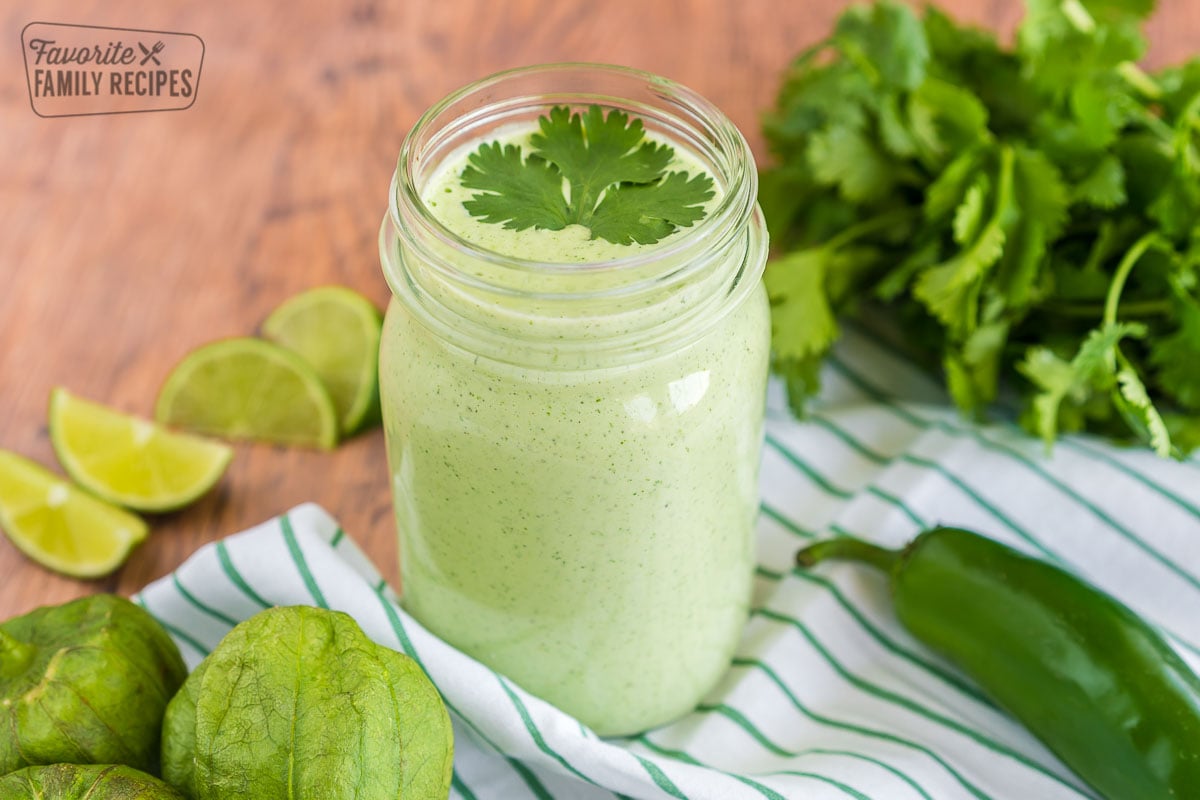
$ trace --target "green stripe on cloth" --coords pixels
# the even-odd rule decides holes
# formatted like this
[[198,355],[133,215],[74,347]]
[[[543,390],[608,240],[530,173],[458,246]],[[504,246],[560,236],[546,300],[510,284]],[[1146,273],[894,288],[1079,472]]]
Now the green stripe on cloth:
[[757,791],[769,800],[787,800],[789,799],[768,787],[746,776],[734,773],[726,773],[736,780]]
[[761,671],[785,695],[796,710],[808,718],[820,724],[840,729],[866,737],[881,740],[917,751],[935,761],[972,795],[980,800],[991,800],[990,796],[969,781],[931,748],[898,735],[842,721],[835,720],[812,710],[799,699],[770,666],[756,659],[744,658],[734,658],[733,666],[746,667]]
[[463,796],[464,800],[477,800],[475,794],[463,782],[456,769],[452,774],[451,786],[456,791]]
[[523,781],[533,794],[540,800],[555,800],[554,796],[549,793],[549,792],[530,769],[520,761],[516,759],[507,759],[508,763]]
[[317,583],[305,559],[297,541],[288,514],[280,516],[280,525],[283,537],[294,563],[316,605],[322,608],[329,608],[328,604]]
[[976,431],[970,433],[959,431],[960,435],[971,435],[985,447],[1008,455],[1024,464],[1032,472],[1089,511],[1113,530],[1162,566],[1175,574],[1196,589],[1200,591],[1200,578],[1184,569],[1174,560],[1165,555],[1117,520],[1108,512],[1036,463],[1016,449],[1004,444],[996,442]]
[[[429,673],[406,631],[395,606],[377,590],[373,593],[383,609],[402,652],[412,658],[423,671]],[[515,759],[505,757],[504,759],[522,779],[539,800],[555,800],[531,771]],[[443,700],[449,711],[461,720],[486,744],[496,753],[503,756],[504,751],[485,734],[470,717],[460,712],[451,701],[443,696]]]
[[[855,493],[837,487],[823,474],[804,460],[790,447],[776,437],[767,436],[765,441],[773,449],[825,491],[842,499],[852,499]],[[925,521],[898,497],[880,488],[868,485],[864,490],[901,512],[920,528],[926,527]]]
[[833,581],[812,571],[795,569],[792,574],[803,581],[820,586],[829,592],[837,602],[880,646],[913,665],[955,690],[988,707],[995,708],[994,703],[983,695],[981,691],[964,680],[958,675],[944,668],[930,660],[900,645],[867,618],[847,597]]
[[[653,742],[645,733],[633,739],[659,755],[664,755],[679,761],[696,766],[715,769],[698,760],[686,752],[681,750],[667,748]],[[715,770],[753,789],[768,800],[789,800],[777,792],[745,776],[722,770]]]
[[902,512],[919,528],[924,528],[929,527],[929,524],[898,497],[876,486],[867,486],[865,489],[866,492],[884,501],[888,504],[898,509]]
[[270,608],[274,605],[267,602],[246,582],[234,565],[228,551],[224,541],[218,541],[216,545],[216,551],[221,568],[233,585],[237,587],[242,594],[264,609]]
[[805,538],[814,538],[815,534],[801,527],[800,525],[789,518],[782,512],[764,502],[759,505],[762,513],[782,526],[795,535]]
[[1194,588],[1200,591],[1200,578],[1185,570],[1174,561],[1149,544],[1141,537],[1120,523],[1104,510],[1015,448],[992,440],[975,427],[965,427],[924,419],[903,409],[887,392],[856,371],[836,356],[830,356],[828,363],[871,398],[907,421],[922,428],[936,428],[951,435],[971,438],[985,448],[1005,455],[1019,463],[1078,504],[1163,567],[1174,573]]
[[1098,460],[1119,471],[1127,477],[1141,484],[1170,502],[1185,510],[1196,519],[1200,521],[1200,506],[1187,500],[1171,490],[1154,481],[1098,448],[1086,444],[1073,437],[1068,437],[1061,440],[1058,445],[1074,450],[1084,455],[1088,458]]
[[853,492],[834,485],[829,479],[814,469],[811,465],[772,436],[767,435],[764,442],[781,454],[784,458],[801,471],[826,492],[841,499],[848,499],[853,497]]
[[792,617],[767,609],[759,609],[755,614],[790,627],[798,631],[834,670],[844,679],[862,691],[873,696],[886,703],[901,707],[931,722],[961,734],[999,755],[1004,756],[1049,778],[1083,797],[1089,796],[1072,783],[1033,759],[993,739],[982,732],[933,710],[912,699],[868,681],[847,669],[815,636],[804,623]]
[[[756,742],[774,755],[787,758],[811,754],[837,754],[864,761],[877,766],[894,775],[906,783],[926,800],[934,800],[929,794],[910,777],[899,770],[879,760],[863,754],[850,751],[834,750],[818,748],[806,748],[798,750],[788,750],[773,742],[767,737],[739,711],[725,704],[700,705],[697,710],[718,713],[731,721],[745,732]],[[803,773],[808,776],[818,777],[825,782],[839,785],[827,776],[813,773]],[[784,774],[799,774],[784,772],[772,772],[771,775]]]
[[[1200,580],[1180,567],[1175,561],[1160,552],[1064,483],[1048,474],[1042,466],[1033,463],[1027,456],[1010,446],[994,442],[974,427],[967,428],[949,424],[939,420],[927,420],[909,411],[894,401],[885,390],[876,386],[837,357],[831,355],[827,363],[866,395],[898,417],[921,429],[936,429],[953,436],[972,438],[984,448],[1000,453],[1029,468],[1048,484],[1093,513],[1102,522],[1162,566],[1196,588],[1200,588]],[[1200,646],[1170,629],[1164,629],[1165,635],[1189,652],[1200,656]],[[1047,554],[1060,565],[1066,565],[1062,558],[1053,554]]]
[[864,454],[870,453],[869,459],[880,465],[896,460],[935,472],[954,485],[975,503],[984,509],[1006,527],[1048,558],[1061,563],[1061,557],[1047,548],[1045,545],[1016,523],[995,504],[987,500],[975,489],[966,483],[962,478],[935,461],[905,452],[894,456],[884,456],[868,449],[866,445],[819,412],[815,412],[807,419],[832,433],[857,452]]
[[502,676],[497,674],[497,678],[501,687],[518,713],[527,731],[535,743],[539,750],[552,758],[572,774],[590,784],[597,785],[592,779],[582,773],[572,765],[556,751],[550,747],[522,701],[509,685],[507,680]]
[[181,583],[177,573],[172,573],[171,578],[176,589],[185,600],[199,611],[231,628],[237,625],[238,621],[226,614],[203,603]]
[[[768,773],[769,776],[794,776],[815,779],[828,784],[841,791],[855,800],[871,800],[870,797],[843,783],[827,776],[804,771],[790,770],[781,770]],[[823,752],[815,748],[807,752]]]
[[670,779],[656,764],[640,756],[635,756],[637,760],[646,771],[657,786],[671,796],[683,800],[690,800]]
[[[792,574],[804,581],[818,585],[830,592],[838,603],[854,618],[858,625],[883,647],[899,657],[909,662],[978,702],[994,708],[994,703],[973,686],[957,675],[895,642],[861,612],[832,581],[816,573],[806,570],[794,570]],[[774,512],[769,516],[788,530],[794,530],[796,526],[782,513]],[[760,566],[755,569],[757,573],[771,580],[777,581],[783,578],[783,573],[770,571]],[[846,535],[839,527],[837,532]]]
[[183,642],[203,658],[208,657],[210,650],[184,630],[166,621],[152,611],[147,605],[142,595],[135,595],[133,600],[145,610],[153,615],[167,632],[174,638]]
[[[909,662],[978,702],[994,709],[994,703],[973,686],[957,675],[910,650],[901,646],[870,621],[845,595],[832,581],[818,574],[805,570],[796,570],[792,573],[802,580],[818,585],[830,592],[839,605],[843,607],[867,633],[883,647],[899,657]],[[801,528],[786,515],[762,503],[761,508],[769,517],[791,532],[798,532]],[[783,574],[771,572],[760,567],[755,571],[773,580],[780,580]],[[808,538],[813,534],[801,534]]]
[[842,428],[823,416],[819,412],[815,412],[804,419],[805,420],[825,429],[841,440],[857,453],[880,467],[892,462],[897,456],[880,453],[867,445]]

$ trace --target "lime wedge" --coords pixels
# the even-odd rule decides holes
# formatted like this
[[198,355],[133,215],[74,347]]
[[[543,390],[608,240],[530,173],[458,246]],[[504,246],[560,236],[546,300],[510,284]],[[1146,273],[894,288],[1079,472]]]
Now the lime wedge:
[[0,450],[0,527],[18,549],[43,566],[72,577],[93,578],[111,573],[125,561],[132,549],[147,537],[147,526],[139,517],[95,498],[37,464],[8,451]]
[[184,434],[173,433],[158,425],[73,396],[63,389],[57,388],[51,392],[49,423],[51,440],[60,463],[75,482],[106,501],[139,511],[164,512],[185,506],[213,487],[225,472],[234,452],[227,445]]
[[187,355],[169,375],[160,392],[156,406],[156,419],[161,423],[223,438],[257,440],[289,445],[331,448],[337,443],[337,417],[329,394],[316,374],[298,355],[280,346],[255,338],[234,338],[215,342],[201,347]]
[[311,365],[328,390],[338,415],[340,429],[344,435],[352,433],[379,419],[378,357],[382,319],[379,311],[370,301],[348,288],[337,286],[327,286],[309,290],[290,299],[277,308],[263,324],[262,330],[265,337],[295,352]]

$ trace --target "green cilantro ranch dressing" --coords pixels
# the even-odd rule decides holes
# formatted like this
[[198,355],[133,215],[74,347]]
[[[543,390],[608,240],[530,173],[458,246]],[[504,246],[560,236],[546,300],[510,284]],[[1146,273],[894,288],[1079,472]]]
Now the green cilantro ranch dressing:
[[[674,137],[655,131],[677,151],[671,169],[712,173],[716,190],[705,219],[652,245],[620,245],[592,238],[586,228],[511,231],[468,215],[461,204],[472,195],[458,180],[470,154],[483,141],[526,142],[533,122],[507,123],[421,153],[417,148],[449,101],[419,123],[402,154],[392,212],[381,237],[382,261],[394,293],[381,344],[381,393],[401,552],[403,605],[434,633],[605,735],[636,733],[689,711],[725,672],[747,616],[753,565],[753,524],[769,337],[768,308],[760,280],[766,236],[753,200],[753,164],[742,140],[721,117],[736,170],[723,152],[703,157]],[[616,79],[644,81],[648,76],[616,69]],[[536,68],[544,71],[609,69],[579,66]]]

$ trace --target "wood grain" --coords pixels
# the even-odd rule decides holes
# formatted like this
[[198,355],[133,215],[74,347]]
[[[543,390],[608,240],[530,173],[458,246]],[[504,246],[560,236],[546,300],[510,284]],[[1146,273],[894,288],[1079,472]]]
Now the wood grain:
[[[428,0],[332,2],[142,3],[131,0],[35,0],[0,12],[0,176],[0,446],[54,465],[45,425],[48,392],[56,385],[133,412],[149,414],[161,379],[186,351],[211,339],[250,333],[277,303],[301,289],[330,282],[350,285],[383,305],[388,295],[378,267],[376,237],[401,137],[424,109],[454,88],[499,69],[541,62],[575,60],[623,63],[669,76],[698,90],[724,109],[764,155],[756,125],[790,56],[827,32],[846,0],[604,0]],[[202,543],[246,528],[307,499],[323,504],[394,582],[398,570],[382,435],[374,430],[327,454],[243,444],[221,488],[184,512],[153,519],[153,534],[119,573],[104,581],[80,582],[47,573],[0,539],[0,618],[98,590],[131,593],[174,568]],[[186,111],[44,120],[32,113],[21,66],[20,31],[31,20],[194,32],[207,43],[197,102]],[[1181,60],[1200,39],[1200,2],[1169,0],[1151,24],[1152,64]],[[1022,12],[1016,0],[946,0],[957,17],[1009,32]]]

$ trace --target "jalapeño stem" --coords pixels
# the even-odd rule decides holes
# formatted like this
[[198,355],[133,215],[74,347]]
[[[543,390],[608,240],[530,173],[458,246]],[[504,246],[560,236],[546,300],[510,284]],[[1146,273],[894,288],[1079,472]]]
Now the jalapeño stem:
[[868,564],[891,574],[901,559],[902,551],[892,551],[855,538],[842,537],[814,543],[796,553],[796,565],[802,568],[809,568],[827,559],[856,561]]

